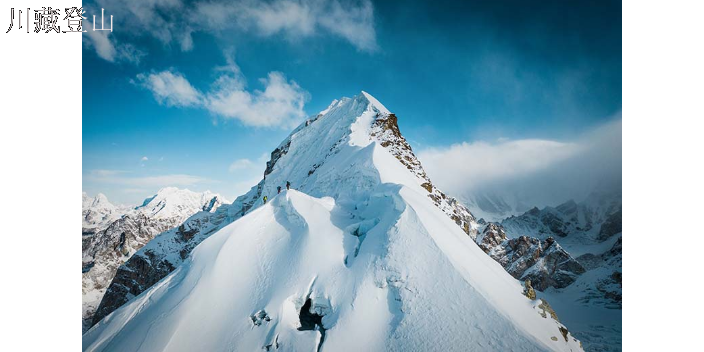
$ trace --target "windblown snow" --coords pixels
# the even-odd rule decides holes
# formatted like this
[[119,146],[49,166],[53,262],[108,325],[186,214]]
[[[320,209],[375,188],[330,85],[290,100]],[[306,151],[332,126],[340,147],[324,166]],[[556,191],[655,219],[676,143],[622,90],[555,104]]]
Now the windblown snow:
[[[372,124],[391,113],[375,99],[365,92],[352,99],[344,98],[298,128],[279,148],[286,151],[268,166],[264,181],[249,192],[258,196],[268,195],[269,203],[248,204],[249,198],[243,195],[229,207],[246,214],[205,239],[172,273],[100,321],[83,336],[83,349],[89,351],[274,351],[440,351],[490,350],[497,351],[581,351],[580,345],[557,320],[541,315],[540,300],[531,300],[522,294],[523,286],[475,244],[472,238],[433,200],[422,178],[373,137]],[[293,189],[277,194],[276,188],[289,180]]]

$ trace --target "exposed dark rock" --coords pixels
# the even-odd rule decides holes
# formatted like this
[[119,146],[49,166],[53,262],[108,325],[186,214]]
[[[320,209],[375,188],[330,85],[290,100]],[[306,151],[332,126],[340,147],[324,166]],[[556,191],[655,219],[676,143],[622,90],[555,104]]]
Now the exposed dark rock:
[[113,280],[94,315],[92,325],[95,324],[110,313],[157,282],[175,269],[168,261],[161,260],[151,251],[147,251],[140,255],[134,255],[128,262],[130,266],[124,265],[119,267]]
[[424,170],[420,162],[413,152],[411,147],[402,135],[398,126],[398,120],[395,114],[378,113],[372,127],[371,136],[377,140],[381,146],[385,148],[410,171],[419,178],[425,181],[421,185],[428,193],[428,197],[432,199],[436,206],[444,212],[466,233],[474,239],[476,234],[471,225],[476,220],[468,209],[454,198],[448,196],[434,186]]
[[198,229],[192,228],[186,228],[186,223],[179,225],[178,230],[177,228],[177,233],[181,238],[183,241],[187,241],[191,240],[196,233],[198,233]]
[[598,241],[604,241],[614,235],[622,232],[622,211],[620,208],[618,211],[610,215],[606,220],[601,226],[600,231],[597,237]]
[[541,303],[538,307],[543,310],[540,313],[543,318],[547,318],[549,314],[553,320],[559,321],[559,319],[556,313],[545,299],[541,299]]
[[326,329],[322,323],[322,318],[323,316],[316,313],[311,313],[311,305],[312,303],[310,298],[308,298],[300,310],[299,315],[300,327],[298,327],[298,331],[314,330],[318,330],[321,334],[321,338],[317,350],[319,352],[321,349],[324,342],[326,333]]
[[288,152],[291,142],[289,138],[285,143],[278,147],[273,151],[272,151],[270,160],[266,164],[266,168],[264,173],[264,177],[272,172],[275,165],[278,160],[284,155]]
[[540,217],[541,221],[549,228],[552,233],[557,235],[564,238],[567,234],[565,227],[565,224],[560,217],[553,213],[549,212],[543,212]]
[[536,289],[543,291],[549,287],[564,288],[576,280],[577,276],[585,272],[584,267],[568,253],[551,237],[543,241],[537,238],[525,236],[511,239],[507,239],[504,229],[500,224],[489,223],[476,240],[481,249],[502,265],[510,275],[521,280],[529,280]]
[[567,328],[563,326],[561,326],[560,325],[559,330],[566,342],[568,341],[568,336],[569,332]]
[[272,318],[270,318],[265,310],[261,310],[250,316],[250,318],[254,326],[260,326],[265,322],[270,322]]
[[494,223],[489,223],[485,227],[480,236],[477,237],[477,242],[479,246],[485,253],[489,253],[492,249],[500,245],[506,240],[506,235],[503,228],[499,225]]
[[587,270],[591,270],[595,268],[596,268],[603,263],[604,259],[600,255],[596,255],[591,253],[586,253],[576,258],[577,261]]

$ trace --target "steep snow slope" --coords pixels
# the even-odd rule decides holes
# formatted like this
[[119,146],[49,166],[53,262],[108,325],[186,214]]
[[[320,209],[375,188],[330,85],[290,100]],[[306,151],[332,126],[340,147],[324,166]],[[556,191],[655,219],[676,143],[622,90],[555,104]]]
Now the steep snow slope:
[[[88,213],[84,208],[83,265],[82,279],[83,283],[83,327],[84,331],[91,326],[93,316],[107,288],[119,267],[143,246],[158,234],[177,226],[190,216],[200,211],[208,212],[215,211],[224,201],[221,197],[210,192],[199,193],[175,188],[163,188],[155,195],[145,200],[143,204],[133,209],[116,207],[109,203],[101,193],[89,204]],[[107,214],[99,218],[102,222],[96,222],[90,233],[85,230],[86,220],[91,214]],[[108,225],[103,224],[108,219],[113,219]],[[84,195],[84,205],[88,203]]]
[[[343,99],[299,127],[274,152],[265,172],[265,179],[221,213],[219,224],[198,226],[186,242],[206,231],[214,231],[168,276],[102,320],[84,335],[84,350],[331,350],[465,350],[469,348],[488,350],[582,350],[562,325],[548,316],[542,317],[537,307],[539,303],[522,296],[522,286],[472,242],[473,217],[454,201],[434,188],[392,127],[396,116],[364,92],[353,99]],[[276,195],[276,186],[284,186],[288,179],[296,190]],[[272,200],[263,207],[259,201],[265,194]],[[247,214],[223,228],[225,222]],[[177,243],[158,241],[163,235],[149,243]],[[176,239],[175,232],[169,232],[167,238]]]
[[[286,182],[290,181],[294,188],[317,197],[332,196],[339,199],[353,198],[357,195],[366,196],[370,188],[375,186],[378,171],[366,167],[371,157],[371,143],[375,142],[389,152],[393,157],[389,162],[402,165],[405,169],[404,173],[398,176],[410,183],[420,185],[426,190],[428,197],[464,231],[472,237],[476,236],[477,225],[471,213],[462,205],[433,186],[408,144],[400,133],[395,115],[374,99],[370,100],[364,92],[352,99],[348,98],[337,99],[325,110],[301,124],[273,151],[264,171],[264,178],[247,193],[237,198],[232,205],[220,207],[214,214],[196,214],[179,227],[162,234],[157,237],[119,268],[96,312],[93,324],[163,278],[181,263],[195,246],[213,233],[262,204],[262,197],[275,197],[278,187],[285,189]],[[358,153],[367,153],[367,157],[359,158]]]

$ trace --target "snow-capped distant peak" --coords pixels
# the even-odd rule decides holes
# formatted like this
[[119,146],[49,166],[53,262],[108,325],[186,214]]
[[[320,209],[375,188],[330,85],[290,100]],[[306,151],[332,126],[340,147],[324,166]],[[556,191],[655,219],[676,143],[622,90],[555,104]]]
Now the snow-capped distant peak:
[[368,93],[362,90],[361,94],[368,100],[370,104],[380,112],[386,114],[390,114],[391,112],[382,104],[375,98],[371,95]]
[[[174,187],[166,187],[159,190],[155,196],[146,199],[142,205],[134,209],[150,217],[161,218],[170,218],[175,217],[182,221],[194,213],[207,208],[209,211],[213,211],[221,204],[227,201],[219,195],[209,191],[201,192],[196,192],[185,189],[181,189]],[[212,204],[215,197],[218,204]]]

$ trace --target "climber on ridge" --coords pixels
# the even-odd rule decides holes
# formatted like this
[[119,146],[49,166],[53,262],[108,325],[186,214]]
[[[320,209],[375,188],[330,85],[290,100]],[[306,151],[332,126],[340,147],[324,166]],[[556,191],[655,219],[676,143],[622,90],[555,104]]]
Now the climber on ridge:
[[266,204],[268,198],[266,197],[268,196],[264,196],[263,199],[263,203]]
[[291,185],[289,181],[288,182],[287,180],[286,185],[287,190],[290,190],[290,185]]
[[277,194],[281,192],[281,186],[277,186]]

